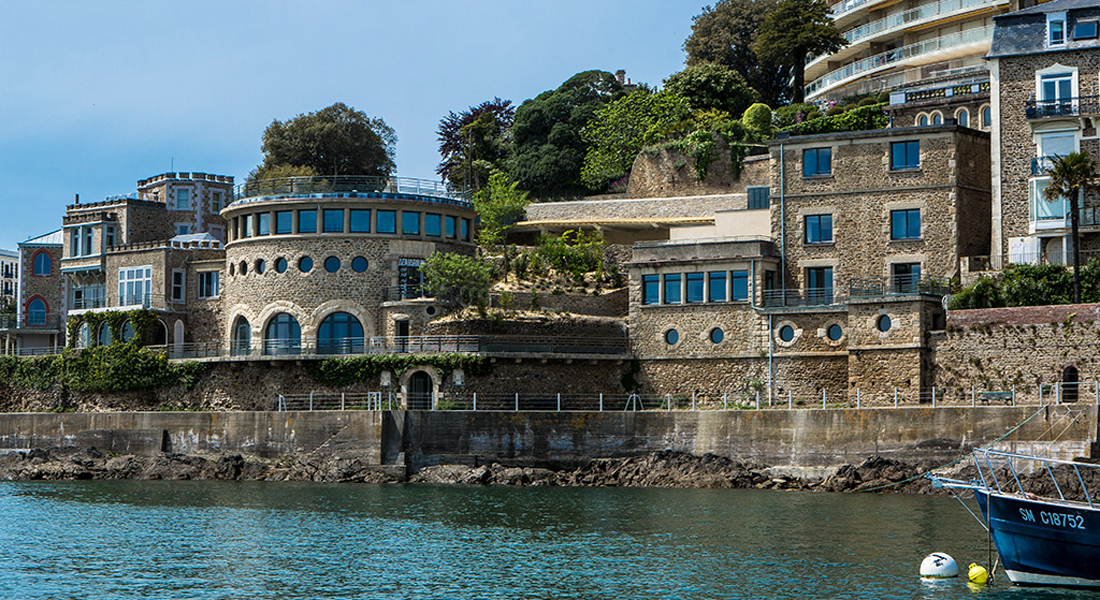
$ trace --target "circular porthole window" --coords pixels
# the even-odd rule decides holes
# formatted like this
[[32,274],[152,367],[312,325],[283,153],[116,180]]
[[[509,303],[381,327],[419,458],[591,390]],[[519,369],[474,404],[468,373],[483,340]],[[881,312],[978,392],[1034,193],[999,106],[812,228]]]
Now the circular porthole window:
[[712,329],[709,336],[711,342],[715,344],[721,343],[724,339],[724,332],[721,328],[715,327],[717,328]]
[[284,273],[287,269],[288,265],[288,261],[283,257],[279,257],[275,263],[275,269],[279,274]]
[[430,316],[434,315],[436,313],[436,309],[434,306],[430,306],[425,309],[426,314]]
[[887,315],[881,315],[877,321],[877,329],[881,332],[885,333],[891,330],[892,324],[891,318]]
[[675,329],[669,329],[665,334],[665,339],[666,343],[670,345],[674,345],[678,343],[679,339],[679,332]]
[[357,273],[362,273],[366,271],[368,267],[368,261],[363,257],[357,257],[353,259],[351,264],[352,270]]
[[303,256],[298,263],[298,267],[301,272],[306,273],[312,270],[313,266],[313,261],[311,257],[307,256]]
[[247,263],[244,261],[240,261],[238,269],[241,276],[247,275],[248,270]]
[[795,335],[795,331],[793,327],[789,325],[785,325],[780,328],[778,333],[780,339],[784,342],[790,342],[794,339]]
[[232,276],[235,274],[235,265],[231,263],[229,265],[229,275]]
[[264,259],[257,259],[254,264],[254,268],[257,274],[264,274],[266,267],[266,263]]
[[324,262],[324,267],[326,271],[330,273],[334,273],[338,272],[341,266],[341,262],[339,258],[335,256],[331,256],[326,258]]
[[840,340],[843,336],[843,328],[838,324],[831,324],[827,329],[827,335],[828,339],[835,342]]

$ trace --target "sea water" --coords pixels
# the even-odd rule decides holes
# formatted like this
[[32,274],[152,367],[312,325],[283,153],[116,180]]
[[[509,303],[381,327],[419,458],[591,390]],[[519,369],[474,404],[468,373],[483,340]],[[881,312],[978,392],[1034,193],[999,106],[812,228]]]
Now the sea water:
[[1091,592],[1016,588],[1002,581],[974,592],[960,579],[928,584],[918,578],[919,563],[929,552],[951,553],[964,573],[969,562],[987,562],[986,532],[955,500],[941,497],[730,490],[588,488],[544,488],[278,483],[109,481],[83,482],[0,483],[0,599],[89,599],[164,598],[213,599],[354,598],[556,599],[859,598],[1020,598],[1096,598]]

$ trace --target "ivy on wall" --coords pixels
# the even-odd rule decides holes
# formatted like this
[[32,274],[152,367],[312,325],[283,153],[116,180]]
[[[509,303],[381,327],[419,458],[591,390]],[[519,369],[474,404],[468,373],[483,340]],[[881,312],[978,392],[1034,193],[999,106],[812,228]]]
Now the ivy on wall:
[[193,388],[208,367],[199,362],[170,363],[164,355],[128,343],[94,347],[76,351],[67,349],[60,354],[40,357],[0,356],[0,380],[11,386],[44,390],[56,385],[78,392],[117,392],[170,387],[182,385],[189,389]]
[[456,369],[462,369],[467,375],[476,376],[487,374],[491,368],[490,363],[483,356],[452,353],[432,355],[402,354],[372,355],[349,357],[336,357],[305,363],[304,368],[313,380],[328,387],[343,387],[360,382],[367,382],[377,377],[384,371],[390,371],[399,377],[408,369],[419,366],[429,366],[437,369],[444,378]]
[[126,321],[130,322],[134,335],[130,343],[139,346],[144,345],[152,324],[157,321],[157,316],[152,311],[144,309],[136,309],[128,311],[107,311],[93,312],[70,316],[67,322],[67,345],[70,349],[76,347],[80,326],[84,323],[88,324],[89,334],[94,340],[101,324],[106,323],[109,329],[111,344],[122,343],[123,331]]

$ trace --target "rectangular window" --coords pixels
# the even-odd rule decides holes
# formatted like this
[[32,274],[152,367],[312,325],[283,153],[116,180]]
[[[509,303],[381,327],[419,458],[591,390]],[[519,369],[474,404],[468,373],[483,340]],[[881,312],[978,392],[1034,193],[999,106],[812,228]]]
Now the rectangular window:
[[748,271],[745,270],[731,271],[731,279],[732,301],[745,301],[749,300],[749,283]]
[[891,147],[891,169],[896,171],[899,170],[914,170],[920,168],[920,158],[919,141],[904,141],[900,142],[892,142]]
[[470,219],[463,218],[461,222],[461,239],[464,241],[470,241]]
[[172,302],[184,302],[185,284],[185,272],[181,270],[173,270],[172,274],[171,295]]
[[898,240],[920,239],[921,235],[921,218],[919,209],[907,209],[905,210],[897,210],[891,211],[891,239]]
[[355,233],[370,233],[371,229],[371,211],[368,209],[351,209],[349,217],[350,232]]
[[118,300],[120,306],[148,306],[152,289],[151,280],[151,266],[120,268],[118,280]]
[[83,242],[82,253],[85,255],[91,255],[93,252],[93,227],[82,227],[83,235]]
[[327,209],[323,211],[323,233],[344,233],[344,212],[341,208],[337,210]]
[[257,235],[270,235],[270,213],[259,213],[257,216]]
[[806,299],[811,303],[817,304],[826,303],[831,303],[833,292],[833,271],[832,267],[816,267],[806,269]]
[[376,229],[377,233],[388,234],[392,234],[396,233],[396,212],[391,210],[378,210],[376,218]]
[[298,212],[298,233],[317,233],[317,212],[314,210],[303,210]]
[[190,233],[190,224],[180,223],[182,224],[176,224],[176,235],[186,235]]
[[425,213],[424,224],[425,235],[435,237],[441,237],[442,231],[441,214]]
[[203,299],[213,298],[219,296],[219,284],[220,274],[216,271],[202,272],[198,273],[198,298]]
[[686,303],[701,303],[704,299],[704,273],[688,273],[686,276]]
[[831,148],[816,148],[803,150],[803,176],[807,177],[824,176],[831,175]]
[[726,282],[726,275],[724,271],[708,272],[708,301],[714,303],[725,302],[727,297]]
[[402,234],[407,235],[420,235],[420,213],[414,212],[402,211]]
[[220,211],[223,206],[223,192],[219,190],[215,190],[211,192],[211,212],[216,213],[220,212]]
[[293,233],[292,227],[293,215],[292,211],[280,211],[275,213],[275,234],[289,234]]
[[670,274],[664,276],[664,304],[679,304],[682,300],[682,280],[680,274]]
[[445,218],[445,234],[447,238],[451,238],[453,239],[457,237],[457,219],[453,216],[447,215]]
[[642,303],[645,305],[652,305],[659,304],[660,300],[659,293],[659,279],[658,275],[643,275]]
[[776,271],[772,270],[765,270],[764,275],[764,279],[763,283],[765,292],[776,289]]
[[243,219],[242,224],[241,238],[247,238],[253,236],[253,215],[246,215]]
[[917,291],[921,276],[921,267],[920,263],[897,263],[892,266],[892,291],[896,293],[913,293]]
[[1065,21],[1060,19],[1056,20],[1048,20],[1049,42],[1049,46],[1062,45],[1065,41]]
[[1073,40],[1094,39],[1098,37],[1098,30],[1097,21],[1087,21],[1076,23],[1073,28]]
[[832,219],[832,215],[827,214],[825,215],[807,215],[805,218],[805,243],[810,244],[821,244],[833,242]]
[[107,226],[105,229],[105,247],[113,247],[116,243],[115,230],[115,226]]
[[190,189],[180,189],[176,191],[176,199],[175,208],[178,210],[190,210]]
[[756,209],[766,209],[770,207],[770,187],[748,187],[747,190],[748,203],[747,208],[751,210]]
[[70,256],[80,256],[80,228],[72,228],[70,232]]
[[1040,101],[1046,106],[1062,103],[1069,103],[1072,99],[1072,87],[1073,77],[1071,73],[1058,73],[1052,74],[1042,75],[1040,79],[1041,95]]

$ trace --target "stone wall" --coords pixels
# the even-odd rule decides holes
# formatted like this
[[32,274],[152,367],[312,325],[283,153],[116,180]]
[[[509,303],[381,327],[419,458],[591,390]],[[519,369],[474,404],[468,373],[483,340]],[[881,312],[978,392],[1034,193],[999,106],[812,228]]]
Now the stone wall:
[[[47,323],[60,319],[65,310],[63,290],[63,277],[60,272],[63,247],[59,245],[20,246],[20,263],[19,267],[20,277],[18,302],[21,316],[26,320],[28,304],[36,298],[40,298],[47,304]],[[49,256],[51,270],[49,275],[34,275],[34,260],[41,252]]]
[[744,193],[746,186],[768,185],[766,168],[757,157],[744,160],[740,177],[735,179],[731,162],[729,145],[721,136],[716,136],[716,146],[713,152],[713,157],[706,169],[706,175],[701,181],[698,177],[693,159],[668,148],[642,150],[634,161],[627,192],[628,197],[642,198],[703,195],[735,192]]
[[716,211],[737,208],[745,208],[747,204],[746,196],[742,193],[724,193],[711,195],[615,200],[555,202],[551,203],[535,203],[528,205],[526,215],[527,221],[556,221],[618,219],[649,219],[710,216]]

